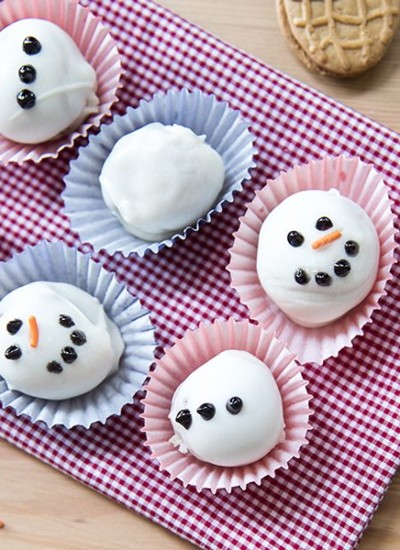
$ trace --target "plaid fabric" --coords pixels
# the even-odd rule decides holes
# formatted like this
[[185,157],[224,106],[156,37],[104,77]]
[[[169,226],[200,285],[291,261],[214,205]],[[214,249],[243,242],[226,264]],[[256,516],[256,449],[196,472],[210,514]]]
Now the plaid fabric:
[[[355,339],[354,346],[322,366],[308,364],[305,369],[314,411],[309,445],[303,449],[300,459],[292,461],[290,471],[278,472],[275,479],[265,479],[261,486],[214,495],[206,491],[200,494],[159,472],[143,442],[140,402],[125,407],[121,416],[111,418],[105,426],[95,426],[92,430],[59,428],[50,430],[15,416],[12,410],[0,410],[0,433],[4,438],[60,470],[207,549],[354,549],[400,462],[399,316],[400,312],[399,266],[394,267],[395,276],[363,337]],[[187,329],[194,329],[200,321],[246,317],[246,310],[230,287],[226,268],[233,231],[237,229],[238,219],[256,189],[290,166],[329,154],[359,155],[384,175],[398,216],[400,204],[399,185],[400,136],[245,55],[151,2],[143,0],[93,0],[86,3],[94,13],[102,17],[119,43],[126,71],[117,112],[123,112],[127,104],[136,105],[141,97],[149,98],[154,92],[172,87],[200,88],[242,111],[257,138],[258,166],[242,194],[209,224],[174,247],[144,258],[97,255],[142,301],[151,312],[160,346],[168,346]],[[7,166],[0,168],[0,251],[2,260],[43,238],[80,246],[62,212],[61,191],[69,160],[76,155],[76,150],[63,152],[57,160],[47,160],[39,165]]]

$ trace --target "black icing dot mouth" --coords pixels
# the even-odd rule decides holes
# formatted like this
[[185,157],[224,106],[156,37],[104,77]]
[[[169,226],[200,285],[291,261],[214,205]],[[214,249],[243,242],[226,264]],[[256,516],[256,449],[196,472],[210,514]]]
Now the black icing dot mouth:
[[6,329],[9,334],[14,335],[19,331],[23,324],[22,320],[18,319],[14,319],[14,320],[9,321],[6,326]]
[[324,231],[325,231],[333,227],[333,223],[332,223],[331,219],[325,216],[321,216],[317,221],[315,226],[317,230]]
[[325,287],[330,286],[332,283],[332,278],[328,273],[324,272],[318,272],[315,276],[315,280],[317,284],[317,285]]
[[69,346],[66,346],[61,352],[61,356],[64,362],[68,364],[72,363],[76,360],[78,356],[74,348]]
[[31,109],[35,106],[36,102],[36,96],[31,90],[25,89],[21,89],[18,93],[16,97],[19,105],[22,109],[27,110]]
[[24,65],[20,67],[18,74],[21,81],[26,84],[30,84],[34,82],[36,79],[36,69],[31,65]]
[[294,277],[296,282],[301,285],[306,285],[310,280],[310,278],[307,272],[302,268],[298,268],[295,273]]
[[73,344],[80,346],[84,345],[87,341],[86,336],[82,331],[79,330],[75,330],[71,333],[70,338]]
[[22,47],[24,52],[28,55],[34,55],[38,54],[41,50],[42,48],[41,44],[38,39],[32,36],[27,36],[23,41]]
[[48,372],[56,374],[59,374],[64,371],[62,366],[59,362],[55,361],[50,361],[47,365],[46,369],[47,367]]
[[15,360],[19,359],[22,355],[22,352],[18,345],[12,345],[6,349],[4,354],[7,360]]
[[351,266],[349,262],[345,259],[341,259],[336,262],[334,266],[334,270],[335,274],[339,277],[345,277],[349,274],[351,270]]
[[300,232],[293,230],[288,233],[287,238],[288,243],[293,247],[300,247],[304,242],[304,237]]
[[75,326],[75,323],[71,317],[67,315],[61,314],[59,316],[59,324],[62,326],[66,328],[70,328],[73,326]]
[[353,257],[357,256],[359,252],[359,245],[356,241],[350,240],[345,243],[345,251],[348,256]]

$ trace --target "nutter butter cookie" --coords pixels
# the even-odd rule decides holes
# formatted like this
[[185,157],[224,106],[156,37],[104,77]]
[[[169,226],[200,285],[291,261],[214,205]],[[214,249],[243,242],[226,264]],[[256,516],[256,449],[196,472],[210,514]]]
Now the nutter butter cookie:
[[400,0],[277,0],[278,14],[283,31],[293,49],[302,62],[310,69],[321,74],[339,77],[351,77],[362,73],[377,63],[385,53],[400,22]]

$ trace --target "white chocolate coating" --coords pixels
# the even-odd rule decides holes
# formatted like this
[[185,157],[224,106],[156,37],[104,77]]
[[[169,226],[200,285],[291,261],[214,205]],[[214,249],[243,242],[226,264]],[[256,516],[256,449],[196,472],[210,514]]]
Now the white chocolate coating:
[[[184,453],[189,452],[199,459],[215,465],[231,467],[244,465],[252,463],[263,457],[284,439],[284,425],[282,401],[280,393],[272,373],[262,361],[246,351],[227,350],[214,357],[194,371],[188,377],[177,389],[173,397],[169,418],[176,434],[170,441]],[[215,408],[215,415],[209,420],[204,419],[196,410],[204,403],[212,404]],[[242,401],[242,408],[237,414],[231,414],[225,406],[231,397],[239,397]],[[191,412],[191,426],[187,429],[176,421],[177,414],[184,409]]]
[[[376,279],[379,262],[379,240],[376,229],[367,214],[358,204],[343,196],[335,188],[328,191],[312,190],[299,192],[290,196],[277,206],[267,217],[262,226],[259,237],[257,261],[257,271],[260,282],[267,294],[287,316],[297,324],[307,327],[317,327],[325,325],[339,318],[356,306],[370,293]],[[298,231],[303,237],[305,242],[296,247],[289,245],[288,233],[292,231]],[[318,230],[315,223],[322,217],[328,217],[333,225],[327,230]],[[295,274],[298,269],[304,270],[309,280],[306,284],[299,284],[295,279]],[[347,273],[338,276],[337,262],[347,263],[349,269]],[[359,248],[356,254],[348,254],[346,247],[348,242],[355,242]],[[318,247],[312,244],[325,236],[332,237],[331,241]],[[327,275],[329,286],[322,286],[316,282],[321,277],[320,273]]]
[[159,123],[152,123],[121,138],[114,147],[104,165],[100,177],[100,182],[105,203],[121,222],[128,232],[147,241],[159,241],[172,236],[184,228],[193,224],[211,208],[223,186],[224,178],[224,168],[222,157],[205,142],[205,137],[196,135],[189,129],[180,125],[166,126]]
[[[34,397],[57,400],[66,399],[83,394],[93,389],[112,373],[116,371],[124,346],[118,327],[107,316],[100,302],[86,292],[72,285],[61,283],[35,282],[19,288],[6,295],[0,303],[0,374],[5,380],[10,389],[19,391]],[[29,320],[31,316],[35,317],[38,329],[37,347],[32,347]],[[16,359],[7,359],[5,352],[12,346],[18,346],[22,355]],[[62,351],[71,347],[76,354],[76,358],[72,362],[63,360]],[[76,344],[71,335],[75,331],[82,331],[85,336],[85,343]],[[11,334],[8,328],[10,321],[23,321],[17,333]],[[60,315],[68,315],[75,324],[69,327],[60,324]],[[62,368],[62,372],[55,372],[54,365],[54,361]],[[50,362],[53,366],[52,372],[47,369]]]
[[[23,19],[8,26],[0,32],[0,133],[7,138],[18,143],[39,143],[57,138],[77,128],[91,114],[97,111],[98,99],[95,93],[97,84],[95,71],[84,58],[72,38],[62,29],[49,21],[38,19]],[[17,101],[17,95],[23,89],[34,93],[37,103],[31,108],[22,108]],[[23,40],[28,37],[34,37],[39,41],[41,48],[37,54],[29,55],[23,50]],[[36,73],[34,81],[29,83],[22,81],[19,75],[20,68],[27,65],[33,67]]]

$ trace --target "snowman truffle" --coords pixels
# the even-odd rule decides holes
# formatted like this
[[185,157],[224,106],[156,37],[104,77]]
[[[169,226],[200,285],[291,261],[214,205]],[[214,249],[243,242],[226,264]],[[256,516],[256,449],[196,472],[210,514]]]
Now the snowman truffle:
[[226,350],[215,356],[190,374],[176,390],[173,397],[169,417],[175,433],[171,441],[183,453],[190,453],[202,461],[219,466],[232,467],[250,464],[262,458],[284,439],[284,424],[282,400],[278,387],[270,370],[261,360],[246,351]]
[[166,125],[156,122],[147,125],[119,139],[105,162],[100,175],[101,189],[105,203],[117,217],[128,232],[146,241],[160,241],[172,236],[186,227],[192,225],[207,212],[217,199],[224,182],[224,165],[221,156],[205,142],[205,136],[197,136],[191,129],[178,125]]
[[374,225],[366,213],[358,204],[343,196],[335,188],[328,191],[314,190],[301,191],[290,196],[282,202],[267,216],[260,231],[257,256],[257,271],[260,282],[266,293],[287,316],[296,323],[305,327],[321,327],[341,317],[364,300],[371,290],[376,279],[379,262],[379,239]]
[[118,328],[107,316],[99,301],[86,292],[72,285],[63,283],[43,282],[34,282],[10,292],[0,303],[0,374],[5,380],[9,388],[34,397],[55,400],[62,400],[81,395],[93,389],[117,369],[124,345]]
[[71,37],[63,30],[52,22],[40,19],[23,19],[8,26],[0,32],[0,80],[2,84],[0,92],[0,133],[8,139],[19,143],[34,144],[56,139],[78,127],[90,115],[97,112],[98,100],[95,92],[97,86],[96,73],[86,60]]

